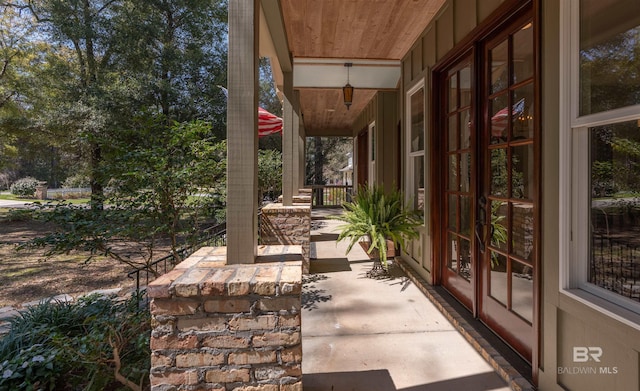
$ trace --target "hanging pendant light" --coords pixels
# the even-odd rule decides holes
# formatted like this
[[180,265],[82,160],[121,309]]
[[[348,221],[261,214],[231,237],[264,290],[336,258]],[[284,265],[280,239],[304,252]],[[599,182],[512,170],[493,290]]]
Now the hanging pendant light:
[[347,79],[347,84],[342,88],[343,92],[343,96],[344,102],[347,108],[348,111],[352,103],[353,98],[353,94],[354,88],[349,83],[349,70],[351,66],[352,68],[353,63],[345,63],[344,66],[347,67],[348,76]]

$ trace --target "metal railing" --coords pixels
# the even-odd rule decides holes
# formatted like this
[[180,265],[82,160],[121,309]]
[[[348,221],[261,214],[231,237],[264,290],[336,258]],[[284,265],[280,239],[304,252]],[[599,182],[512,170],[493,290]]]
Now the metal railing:
[[593,233],[592,241],[589,282],[635,301],[640,301],[640,241],[635,237],[617,233]]
[[136,284],[136,293],[140,293],[141,273],[145,274],[144,278],[145,286],[149,284],[151,276],[155,277],[168,272],[173,269],[177,263],[185,259],[200,248],[206,246],[226,246],[226,221],[217,225],[208,228],[204,230],[198,239],[195,244],[185,246],[177,250],[176,252],[156,260],[147,265],[133,270],[127,273],[127,277],[135,280]]
[[[226,246],[226,221],[216,225],[206,228],[198,238],[194,244],[185,246],[177,251],[178,258],[175,254],[170,254],[142,267],[138,268],[127,273],[127,277],[135,280],[136,284],[136,293],[140,293],[141,277],[141,273],[145,273],[144,277],[145,286],[149,284],[151,276],[155,277],[166,273],[173,269],[177,264],[202,247],[209,246],[215,247]],[[257,215],[258,217],[258,232],[261,233],[262,213],[260,208]],[[260,236],[257,241],[260,243]]]
[[308,185],[304,187],[312,188],[312,207],[339,207],[345,202],[350,202],[353,192],[353,186],[349,185]]

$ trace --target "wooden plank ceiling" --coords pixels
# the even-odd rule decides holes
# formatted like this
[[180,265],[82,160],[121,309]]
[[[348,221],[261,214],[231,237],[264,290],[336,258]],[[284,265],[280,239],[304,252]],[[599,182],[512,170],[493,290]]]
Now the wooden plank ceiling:
[[[401,60],[443,4],[445,0],[281,0],[283,16],[290,49],[294,58],[319,58],[352,60],[363,59]],[[348,112],[342,101],[342,92],[338,85],[336,89],[300,88],[300,102],[307,136],[320,135],[350,135],[353,122],[375,94],[375,90],[355,89],[353,104]],[[350,72],[358,72],[352,68]]]

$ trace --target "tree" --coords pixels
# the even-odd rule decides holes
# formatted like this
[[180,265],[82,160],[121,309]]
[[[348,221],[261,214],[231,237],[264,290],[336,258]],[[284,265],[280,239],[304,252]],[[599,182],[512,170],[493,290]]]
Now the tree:
[[64,203],[53,207],[43,206],[38,216],[47,221],[55,223],[59,228],[56,232],[30,241],[25,247],[42,247],[47,249],[47,255],[63,253],[75,250],[89,251],[90,259],[95,255],[104,255],[136,268],[148,268],[154,259],[157,243],[168,237],[172,255],[176,261],[181,261],[184,255],[179,249],[187,243],[192,243],[197,240],[201,224],[212,217],[207,213],[223,203],[224,199],[215,196],[225,184],[226,160],[226,143],[216,141],[208,124],[202,121],[194,121],[187,123],[175,123],[167,129],[165,117],[159,117],[151,120],[142,117],[127,139],[135,141],[133,145],[115,139],[110,153],[115,155],[106,160],[103,175],[110,177],[110,207],[103,210],[88,209],[78,206]]
[[344,137],[309,137],[307,141],[306,165],[307,169],[306,181],[310,184],[325,185],[327,180],[338,181],[342,178],[340,170],[348,165],[348,155],[352,150],[352,139]]
[[226,10],[226,1],[112,0],[16,0],[3,3],[17,10],[28,11],[35,21],[39,35],[56,44],[56,54],[67,59],[66,63],[57,63],[60,77],[46,80],[59,88],[55,109],[40,113],[37,120],[48,130],[61,128],[73,135],[71,144],[75,146],[78,155],[86,158],[92,189],[92,208],[101,209],[104,196],[103,187],[109,178],[100,177],[106,147],[116,138],[121,137],[120,130],[131,128],[130,118],[161,115],[167,120],[165,126],[170,127],[173,121],[185,122],[194,119],[202,119],[212,123],[218,135],[224,135],[225,111],[221,93],[215,86],[226,78],[226,55],[224,55]]
[[282,153],[273,149],[258,150],[258,176],[259,200],[262,200],[264,195],[268,194],[270,199],[274,199],[281,194],[282,188]]

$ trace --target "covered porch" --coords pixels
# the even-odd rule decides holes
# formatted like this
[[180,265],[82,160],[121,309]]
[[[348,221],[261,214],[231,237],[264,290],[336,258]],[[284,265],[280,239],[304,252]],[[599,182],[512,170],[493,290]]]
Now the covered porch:
[[302,315],[303,381],[305,391],[345,390],[363,391],[474,390],[534,389],[519,371],[526,371],[526,365],[522,361],[520,367],[512,365],[504,356],[509,354],[497,340],[479,328],[478,322],[463,316],[457,303],[446,299],[441,290],[430,286],[397,257],[390,278],[372,279],[364,275],[373,266],[365,252],[357,246],[345,256],[346,242],[336,243],[338,221],[327,219],[328,215],[340,213],[340,210],[316,209],[312,212],[311,252],[311,273],[303,278]]

